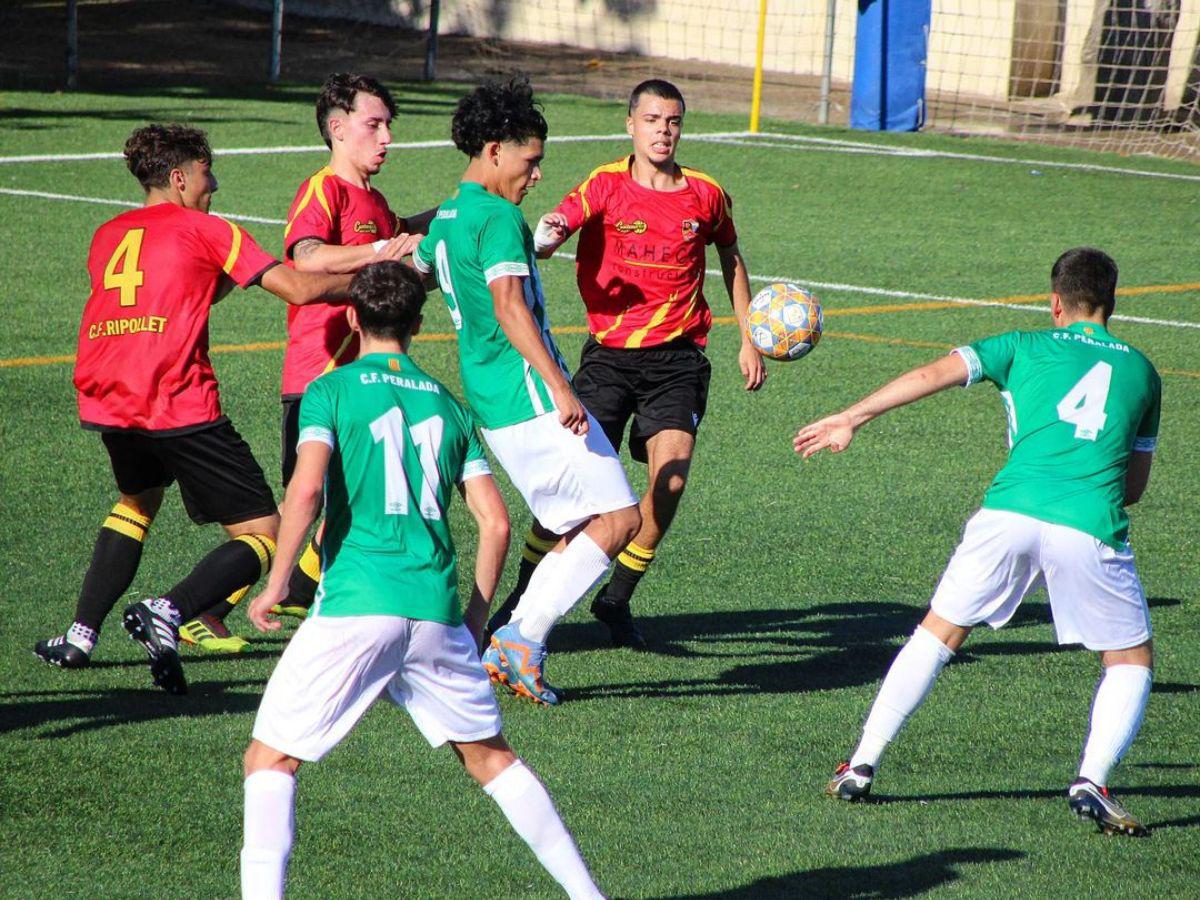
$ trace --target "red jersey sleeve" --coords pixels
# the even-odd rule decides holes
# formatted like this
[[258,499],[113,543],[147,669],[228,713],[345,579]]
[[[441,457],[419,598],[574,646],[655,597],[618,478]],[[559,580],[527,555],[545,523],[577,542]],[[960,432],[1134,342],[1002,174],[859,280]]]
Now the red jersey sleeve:
[[336,189],[336,181],[332,176],[332,171],[326,167],[314,174],[301,185],[290,208],[284,234],[284,254],[290,258],[295,244],[300,240],[317,239],[330,244],[342,243],[334,211],[339,206],[338,200],[333,194]]
[[210,259],[241,287],[245,288],[257,282],[265,271],[278,263],[274,257],[262,250],[249,233],[238,225],[214,215],[208,215],[197,219],[197,230],[202,244],[206,249]]
[[711,241],[719,247],[728,247],[737,241],[737,234],[732,215],[733,202],[728,193],[718,186],[714,185],[712,206],[714,223]]
[[565,195],[554,211],[566,217],[570,231],[575,232],[589,220],[604,213],[606,194],[604,180],[596,177],[597,172],[593,172],[589,177]]

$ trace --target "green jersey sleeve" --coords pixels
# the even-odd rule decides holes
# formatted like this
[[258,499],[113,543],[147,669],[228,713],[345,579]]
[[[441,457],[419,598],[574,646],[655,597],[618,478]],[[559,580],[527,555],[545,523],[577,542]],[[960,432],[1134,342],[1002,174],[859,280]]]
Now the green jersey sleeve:
[[466,436],[466,449],[457,481],[461,483],[478,476],[491,474],[490,464],[482,442],[479,437],[474,418],[465,408],[460,407],[460,413]]
[[426,235],[412,254],[414,268],[423,274],[428,274],[433,271],[435,259],[435,252],[436,240],[431,239],[430,235]]
[[479,232],[479,262],[488,284],[500,277],[509,276],[528,277],[530,273],[529,256],[526,240],[528,229],[518,208],[513,205],[502,214],[492,215],[485,220]]
[[1142,452],[1152,452],[1156,450],[1160,419],[1161,407],[1161,380],[1155,372],[1152,400],[1144,414],[1137,430],[1132,450]]
[[962,357],[968,368],[967,386],[983,380],[989,380],[1002,389],[1006,386],[1011,368],[1021,341],[1021,332],[1010,332],[986,338],[958,348],[954,351]]
[[333,407],[326,383],[319,379],[308,386],[301,401],[298,426],[299,430],[297,446],[309,441],[323,442],[332,449],[336,447]]

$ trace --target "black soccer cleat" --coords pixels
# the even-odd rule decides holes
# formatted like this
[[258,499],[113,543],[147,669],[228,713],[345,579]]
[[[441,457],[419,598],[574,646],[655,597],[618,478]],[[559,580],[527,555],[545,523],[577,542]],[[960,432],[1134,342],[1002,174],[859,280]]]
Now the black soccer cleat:
[[826,787],[825,793],[832,797],[849,802],[862,801],[869,796],[873,780],[874,770],[872,766],[863,764],[852,768],[848,762],[843,762],[838,766]]
[[66,640],[65,635],[60,635],[50,639],[39,641],[35,646],[33,651],[36,656],[47,663],[61,668],[76,669],[88,667],[90,660],[90,655],[81,648]]
[[1111,795],[1106,787],[1100,786],[1085,778],[1079,778],[1068,788],[1068,800],[1070,808],[1080,819],[1094,821],[1102,833],[1112,835],[1120,834],[1135,837],[1143,837],[1149,835],[1149,830],[1134,817]]
[[648,645],[636,625],[632,616],[629,603],[609,600],[606,596],[605,590],[601,589],[591,603],[591,611],[594,617],[608,627],[613,647],[644,650]]
[[123,616],[123,626],[133,640],[141,644],[146,650],[150,659],[150,668],[154,684],[173,695],[187,694],[188,689],[178,651],[178,630],[172,621],[152,609],[146,601],[127,606]]

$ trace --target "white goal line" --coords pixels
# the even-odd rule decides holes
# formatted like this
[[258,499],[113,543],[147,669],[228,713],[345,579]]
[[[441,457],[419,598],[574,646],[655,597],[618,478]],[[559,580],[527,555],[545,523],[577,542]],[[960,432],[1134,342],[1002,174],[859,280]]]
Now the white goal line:
[[[843,283],[818,281],[790,276],[768,275],[749,275],[749,281],[761,283],[790,282],[834,293],[855,294],[909,300],[942,302],[966,306],[996,307],[1045,314],[1045,306],[1008,303],[947,295],[923,293]],[[142,205],[131,201],[10,188],[0,188],[0,195],[133,208]],[[1113,320],[1180,328],[1200,328],[1200,323],[1119,315],[1112,316]],[[217,215],[231,220],[278,226],[287,224],[281,219],[223,212],[217,211]],[[554,258],[574,262],[575,254],[560,252],[554,254]],[[706,269],[706,275],[720,277],[723,273],[718,269]]]

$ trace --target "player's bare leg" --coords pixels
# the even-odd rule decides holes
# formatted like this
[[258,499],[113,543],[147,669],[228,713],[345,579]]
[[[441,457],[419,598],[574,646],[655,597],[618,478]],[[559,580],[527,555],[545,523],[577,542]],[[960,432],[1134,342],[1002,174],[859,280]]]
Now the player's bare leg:
[[1103,833],[1144,836],[1148,830],[1110,794],[1107,787],[1109,774],[1131,746],[1140,728],[1152,685],[1153,655],[1152,641],[1147,641],[1132,648],[1100,651],[1103,670],[1092,704],[1090,726],[1079,769],[1078,777],[1067,792],[1071,809],[1081,818],[1093,820]]
[[82,584],[72,625],[65,633],[37,643],[33,652],[43,661],[64,668],[82,668],[88,664],[103,622],[117,601],[128,589],[137,571],[148,530],[162,503],[164,492],[161,486],[134,494],[119,492],[119,500],[106,518],[94,545],[91,563]]
[[905,723],[928,696],[940,671],[962,645],[971,631],[970,627],[957,625],[929,610],[913,635],[894,659],[881,685],[863,728],[862,738],[850,759],[838,766],[825,791],[836,798],[851,801],[864,799],[869,795],[875,772],[887,747],[896,737]]
[[295,775],[302,762],[257,740],[252,740],[244,758],[244,841],[241,853],[241,884],[243,900],[273,900],[283,897],[287,866],[294,835],[294,809]]
[[571,898],[598,898],[603,896],[593,881],[574,841],[554,806],[551,798],[539,779],[513,752],[502,735],[478,741],[450,744],[466,770],[498,805],[516,832],[529,846],[546,870],[563,888]]
[[632,594],[653,560],[657,549],[676,515],[687,482],[695,444],[695,435],[685,431],[670,429],[653,434],[646,443],[650,484],[640,503],[642,522],[639,531],[617,556],[612,577],[592,602],[591,611],[596,618],[608,625],[614,646],[640,649],[645,647],[645,641],[634,623],[630,609]]
[[543,673],[547,636],[554,624],[567,614],[607,571],[613,555],[628,543],[640,526],[640,508],[636,505],[595,516],[584,526],[564,536],[557,547],[546,555],[538,566],[509,623],[495,632],[483,654],[482,663],[492,678],[505,684],[517,694],[547,705],[558,704],[558,695],[544,682]]

